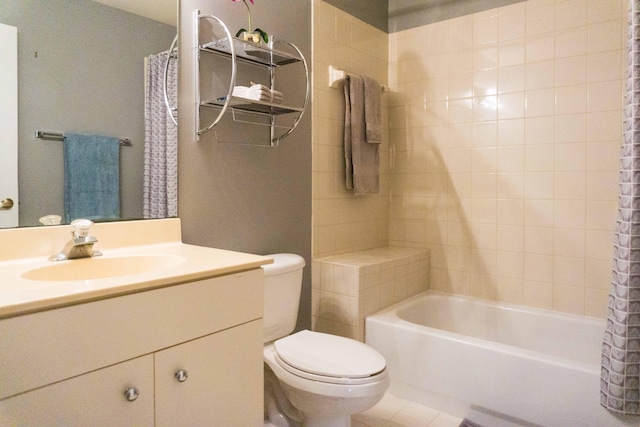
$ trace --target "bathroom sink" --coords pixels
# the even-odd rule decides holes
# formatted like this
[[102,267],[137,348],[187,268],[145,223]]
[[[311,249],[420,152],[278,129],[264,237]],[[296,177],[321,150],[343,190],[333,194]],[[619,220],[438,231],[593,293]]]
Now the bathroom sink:
[[136,255],[134,256],[108,257],[99,257],[87,258],[56,262],[46,266],[30,270],[22,274],[22,278],[30,280],[43,281],[68,281],[101,279],[152,272],[157,270],[171,268],[185,261],[183,257],[166,255]]

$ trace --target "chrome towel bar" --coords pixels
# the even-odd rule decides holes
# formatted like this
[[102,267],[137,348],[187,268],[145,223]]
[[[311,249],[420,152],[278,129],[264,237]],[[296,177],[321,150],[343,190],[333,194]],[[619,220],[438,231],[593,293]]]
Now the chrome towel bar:
[[[64,140],[66,135],[62,132],[51,131],[47,131],[35,130],[35,137],[40,139],[59,140]],[[132,146],[131,138],[119,138],[120,146]]]

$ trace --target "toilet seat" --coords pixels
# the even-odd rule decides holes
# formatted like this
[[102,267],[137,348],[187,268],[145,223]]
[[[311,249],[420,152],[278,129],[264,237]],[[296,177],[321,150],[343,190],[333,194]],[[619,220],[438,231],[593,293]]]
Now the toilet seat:
[[386,376],[386,361],[377,351],[363,343],[355,340],[328,334],[304,330],[276,341],[273,346],[276,361],[282,368],[294,375],[310,380],[334,384],[356,385],[375,382]]

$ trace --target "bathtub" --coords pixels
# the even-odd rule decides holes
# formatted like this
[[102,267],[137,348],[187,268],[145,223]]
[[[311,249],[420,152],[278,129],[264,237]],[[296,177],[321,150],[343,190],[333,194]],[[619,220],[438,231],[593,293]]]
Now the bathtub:
[[600,352],[605,320],[596,319],[460,297],[428,291],[366,318],[366,341],[386,358],[391,379],[390,393],[462,418],[467,418],[488,427],[520,425],[531,426],[587,427],[640,425],[640,417],[617,418],[600,406]]

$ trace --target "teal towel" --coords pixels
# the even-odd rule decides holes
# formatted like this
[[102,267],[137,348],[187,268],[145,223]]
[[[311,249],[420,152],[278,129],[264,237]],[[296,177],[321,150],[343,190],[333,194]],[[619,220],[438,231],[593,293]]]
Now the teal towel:
[[65,221],[68,223],[74,219],[83,218],[94,220],[120,218],[120,185],[119,181],[120,147],[119,138],[93,135],[66,134],[64,142],[64,161]]

